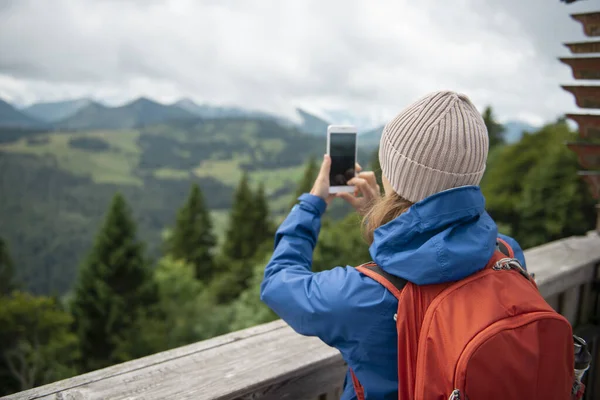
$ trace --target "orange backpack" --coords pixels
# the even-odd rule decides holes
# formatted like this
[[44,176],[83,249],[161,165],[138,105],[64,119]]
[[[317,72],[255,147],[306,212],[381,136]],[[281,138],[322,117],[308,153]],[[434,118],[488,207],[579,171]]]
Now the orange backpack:
[[[460,281],[442,284],[418,286],[387,273],[373,262],[357,267],[359,271],[385,286],[398,300],[398,308],[395,317],[398,336],[398,400],[468,400],[522,399],[533,400],[570,399],[574,380],[574,348],[571,324],[551,308],[540,294],[534,281],[514,257],[514,253],[507,243],[499,239],[497,251],[484,269]],[[352,379],[358,399],[365,399],[364,389],[351,370]]]

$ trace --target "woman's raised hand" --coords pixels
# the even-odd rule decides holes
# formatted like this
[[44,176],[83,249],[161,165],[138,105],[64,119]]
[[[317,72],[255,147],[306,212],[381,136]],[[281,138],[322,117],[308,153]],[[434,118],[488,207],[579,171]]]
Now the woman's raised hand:
[[330,156],[326,154],[324,157],[320,170],[311,190],[310,194],[320,197],[324,200],[329,204],[335,196],[330,194],[329,193],[330,182],[329,177],[331,165],[331,160]]
[[[374,172],[370,171],[361,172],[354,178],[348,181],[348,185],[356,186],[354,193],[349,193],[345,192],[339,193],[335,196],[342,198],[352,205],[360,215],[364,216],[369,209],[371,205],[381,197],[381,190],[377,182]],[[357,163],[357,171],[361,171],[360,167]]]

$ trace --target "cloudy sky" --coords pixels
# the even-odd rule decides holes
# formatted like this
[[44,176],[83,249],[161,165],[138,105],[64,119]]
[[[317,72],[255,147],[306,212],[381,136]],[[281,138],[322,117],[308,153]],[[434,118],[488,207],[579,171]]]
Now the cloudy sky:
[[569,14],[600,9],[598,0],[585,0],[570,5],[554,0],[265,0],[0,0],[0,97],[19,104],[88,96],[112,104],[120,104],[142,95],[167,103],[187,96],[200,103],[240,106],[290,115],[298,105],[314,112],[342,110],[380,123],[422,95],[439,88],[466,92],[480,109],[491,103],[501,120],[520,119],[536,124],[556,118],[559,114],[576,110],[572,96],[558,87],[560,83],[572,83],[571,70],[556,59],[569,54],[562,42],[585,40],[581,25],[570,18]]

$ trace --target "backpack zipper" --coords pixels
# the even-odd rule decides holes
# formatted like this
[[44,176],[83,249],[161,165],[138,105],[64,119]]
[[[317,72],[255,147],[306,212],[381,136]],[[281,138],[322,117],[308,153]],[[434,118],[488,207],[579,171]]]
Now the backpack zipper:
[[530,281],[532,278],[526,270],[522,266],[518,260],[514,258],[504,258],[497,261],[491,268],[496,271],[503,270],[515,270],[521,274],[524,277]]
[[450,395],[448,400],[460,400],[460,391],[457,389],[455,389]]

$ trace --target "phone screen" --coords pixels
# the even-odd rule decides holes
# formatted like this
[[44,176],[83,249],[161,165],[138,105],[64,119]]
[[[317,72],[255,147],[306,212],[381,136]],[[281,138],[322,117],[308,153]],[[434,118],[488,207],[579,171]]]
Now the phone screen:
[[341,134],[331,133],[330,136],[329,153],[332,161],[330,173],[330,186],[346,186],[348,181],[355,176],[356,138],[356,134]]

